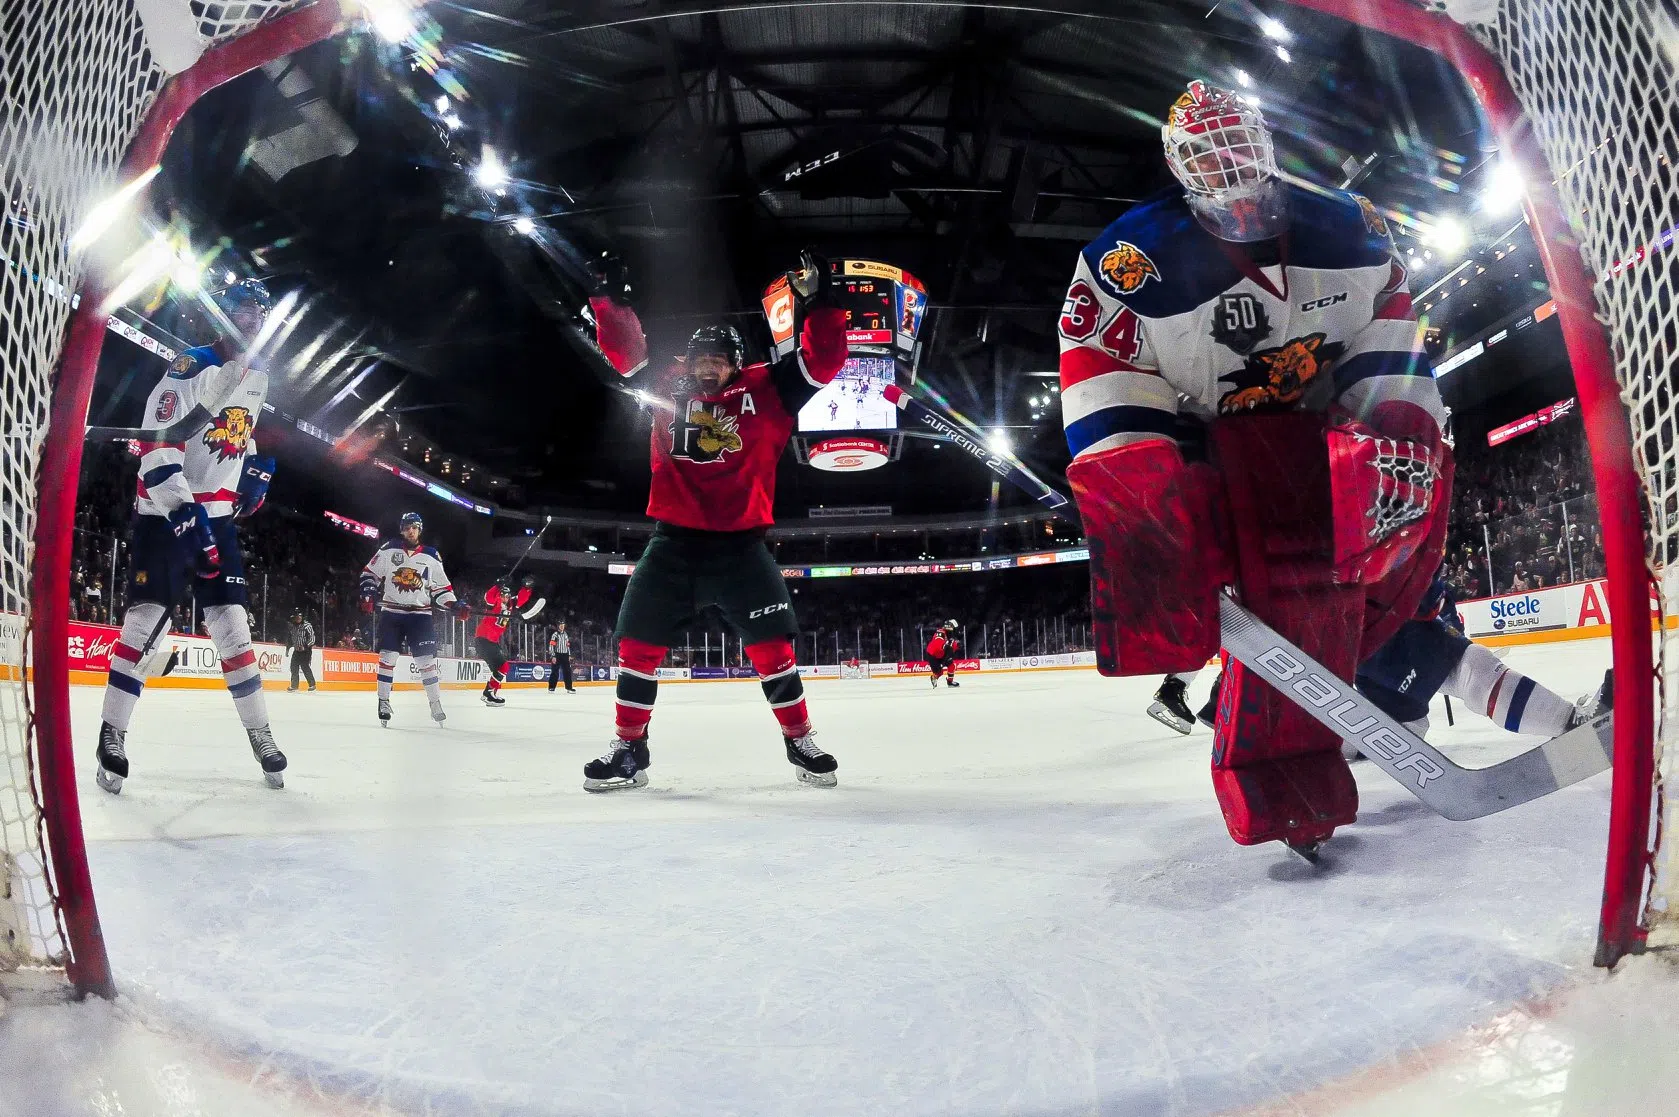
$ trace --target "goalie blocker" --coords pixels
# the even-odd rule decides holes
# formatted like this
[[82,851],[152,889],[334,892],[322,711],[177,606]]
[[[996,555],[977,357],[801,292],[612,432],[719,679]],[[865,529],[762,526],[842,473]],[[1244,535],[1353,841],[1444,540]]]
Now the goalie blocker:
[[[1435,432],[1419,424],[1415,437],[1390,437],[1352,420],[1307,411],[1222,417],[1208,428],[1208,462],[1186,462],[1176,444],[1151,439],[1077,459],[1067,473],[1090,540],[1093,618],[1099,671],[1110,676],[1153,675],[1197,669],[1219,649],[1219,587],[1230,583],[1248,609],[1345,681],[1350,680],[1365,651],[1380,647],[1415,610],[1443,554],[1452,472],[1450,451]],[[1215,792],[1232,838],[1245,845],[1280,839],[1295,847],[1312,847],[1357,816],[1357,789],[1335,733],[1315,721],[1240,663],[1230,662],[1218,709],[1212,765]]]

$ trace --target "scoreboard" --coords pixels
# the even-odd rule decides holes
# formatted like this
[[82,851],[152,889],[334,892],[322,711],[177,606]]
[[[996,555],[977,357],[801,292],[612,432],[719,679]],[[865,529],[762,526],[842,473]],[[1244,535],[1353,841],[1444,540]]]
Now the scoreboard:
[[[919,339],[927,308],[927,290],[918,278],[896,266],[872,260],[844,259],[829,263],[836,302],[846,312],[846,335],[849,357],[834,382],[822,389],[799,412],[794,449],[800,460],[826,470],[857,470],[873,468],[901,454],[902,436],[896,434],[898,411],[883,395],[887,385],[914,383],[920,352]],[[796,348],[794,298],[784,275],[765,289],[762,302],[777,359]],[[848,438],[827,437],[843,432]]]

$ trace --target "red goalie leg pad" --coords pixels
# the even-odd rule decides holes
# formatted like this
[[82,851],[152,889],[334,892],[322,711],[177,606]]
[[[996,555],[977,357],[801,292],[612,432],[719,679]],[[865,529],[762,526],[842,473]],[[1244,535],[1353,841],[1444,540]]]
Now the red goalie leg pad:
[[[1244,606],[1343,679],[1350,680],[1356,668],[1363,625],[1364,587],[1334,583],[1334,530],[1324,416],[1310,412],[1224,418],[1211,425],[1212,457],[1226,484],[1237,562],[1236,581]],[[1232,838],[1243,845],[1273,840],[1316,841],[1357,817],[1357,791],[1336,737],[1253,673],[1232,661],[1222,687],[1212,763],[1214,788]]]
[[619,643],[619,674],[616,690],[616,730],[618,737],[624,740],[634,740],[645,736],[657,693],[657,669],[669,649],[630,638],[622,638]]
[[1218,477],[1207,465],[1185,463],[1175,442],[1151,440],[1076,459],[1069,468],[1068,476],[1089,543],[1092,611],[1098,669],[1108,676],[1150,675],[1199,669],[1219,646],[1218,590],[1230,571]]
[[760,677],[762,688],[785,737],[798,737],[809,733],[811,729],[801,678],[797,670],[795,653],[790,638],[778,637],[748,646],[744,649]]

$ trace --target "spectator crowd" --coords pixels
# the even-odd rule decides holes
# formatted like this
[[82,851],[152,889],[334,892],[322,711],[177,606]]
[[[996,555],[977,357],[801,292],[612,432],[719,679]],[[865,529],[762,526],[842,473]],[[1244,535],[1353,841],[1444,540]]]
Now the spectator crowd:
[[[917,654],[930,627],[953,618],[968,631],[968,652],[995,655],[1042,655],[1090,648],[1088,572],[1080,563],[978,573],[795,579],[790,589],[801,626],[801,657],[814,662]],[[1603,575],[1604,561],[1583,431],[1577,418],[1571,417],[1494,448],[1479,440],[1458,446],[1455,491],[1445,561],[1446,578],[1461,599],[1529,590]],[[366,649],[371,633],[357,600],[357,579],[372,542],[270,501],[255,524],[239,527],[257,638],[284,641],[288,617],[297,609],[312,623],[323,647]],[[82,473],[71,581],[73,618],[117,624],[124,606],[128,523],[132,506],[134,459],[122,446],[88,446]],[[538,591],[550,603],[539,616],[511,628],[514,654],[543,654],[554,625],[565,619],[580,663],[610,660],[615,617],[626,579],[601,570],[564,567],[541,570]],[[721,617],[709,612],[696,617],[671,662],[722,665],[740,657]],[[479,608],[496,571],[467,569],[457,580],[465,600]],[[446,650],[469,655],[472,621],[451,621],[439,632]],[[175,609],[175,631],[193,632],[196,606],[189,598]],[[854,557],[834,552],[824,543],[822,558],[837,562],[871,561],[880,547]],[[1016,543],[1036,543],[1030,528]],[[973,532],[958,537],[971,545]]]

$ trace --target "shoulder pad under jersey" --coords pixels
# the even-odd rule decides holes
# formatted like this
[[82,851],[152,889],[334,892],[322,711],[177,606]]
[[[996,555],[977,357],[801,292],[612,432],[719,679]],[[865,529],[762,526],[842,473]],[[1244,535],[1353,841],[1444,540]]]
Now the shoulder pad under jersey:
[[1324,270],[1337,270],[1381,266],[1394,259],[1387,221],[1368,199],[1350,192],[1306,186],[1290,183],[1289,188],[1290,223],[1287,254],[1289,265]]
[[205,346],[183,349],[170,364],[166,376],[171,379],[191,379],[205,368],[219,365],[221,361],[212,348]]
[[1127,211],[1082,250],[1083,259],[1097,286],[1107,297],[1118,300],[1145,318],[1164,318],[1192,310],[1240,280],[1241,274],[1214,239],[1195,219],[1179,188],[1173,187],[1151,196]]

